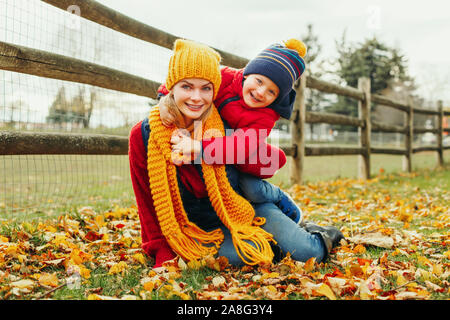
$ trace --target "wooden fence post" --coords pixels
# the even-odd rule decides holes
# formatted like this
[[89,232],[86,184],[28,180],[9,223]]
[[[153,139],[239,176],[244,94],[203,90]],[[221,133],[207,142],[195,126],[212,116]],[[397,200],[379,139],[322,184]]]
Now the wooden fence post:
[[438,100],[438,109],[439,113],[438,118],[438,128],[439,132],[437,135],[437,146],[439,150],[438,151],[438,163],[441,168],[444,164],[443,147],[443,120],[444,116],[443,111],[443,104],[442,100]]
[[358,110],[359,118],[364,121],[364,126],[358,128],[358,131],[360,139],[360,146],[364,149],[363,154],[358,156],[358,177],[361,179],[370,179],[370,175],[371,135],[371,122],[370,117],[371,99],[370,95],[371,85],[369,78],[358,78],[358,89],[364,92],[364,97],[362,101],[360,99],[358,102]]
[[414,125],[413,116],[414,118],[413,110],[414,104],[412,96],[408,96],[408,101],[407,99],[409,109],[406,113],[406,128],[407,130],[405,134],[405,144],[406,154],[403,158],[403,171],[412,172],[412,153],[413,147],[412,149],[413,139],[414,130],[413,125]]
[[295,84],[296,96],[293,109],[293,114],[290,127],[291,137],[295,150],[291,164],[291,175],[290,180],[291,184],[302,184],[303,180],[303,174],[305,151],[305,136],[304,138],[305,130],[305,116],[306,112],[305,97],[306,80],[307,74],[305,73]]

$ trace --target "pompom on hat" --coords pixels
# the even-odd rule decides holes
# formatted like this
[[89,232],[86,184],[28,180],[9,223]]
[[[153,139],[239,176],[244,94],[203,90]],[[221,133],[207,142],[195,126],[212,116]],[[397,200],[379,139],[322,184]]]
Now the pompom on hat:
[[279,95],[275,101],[276,103],[284,98],[292,89],[294,83],[303,73],[306,67],[304,59],[307,51],[306,45],[302,41],[295,39],[290,39],[281,44],[274,44],[265,49],[249,62],[244,69],[243,75],[256,74],[260,74],[265,76],[272,80],[278,87],[280,91]]
[[215,98],[220,87],[221,81],[220,62],[221,58],[220,54],[213,49],[200,43],[189,40],[177,39],[174,44],[173,54],[170,59],[166,81],[166,87],[169,91],[178,82],[183,79],[192,78],[199,78],[207,80],[213,84],[214,94],[214,98]]

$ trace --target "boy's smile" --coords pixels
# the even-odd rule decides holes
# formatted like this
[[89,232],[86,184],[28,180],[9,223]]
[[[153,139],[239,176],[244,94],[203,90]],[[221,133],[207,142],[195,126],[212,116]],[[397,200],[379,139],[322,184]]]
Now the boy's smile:
[[279,92],[279,88],[272,80],[267,77],[263,75],[257,74],[251,74],[246,76],[244,81],[243,88],[243,97],[244,101],[248,107],[253,108],[259,108],[266,107],[273,103],[278,96]]

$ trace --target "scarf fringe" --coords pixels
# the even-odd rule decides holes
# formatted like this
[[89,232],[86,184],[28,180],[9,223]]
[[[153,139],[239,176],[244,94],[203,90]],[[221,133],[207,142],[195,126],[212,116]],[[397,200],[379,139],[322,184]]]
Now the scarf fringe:
[[274,256],[272,249],[269,242],[272,241],[276,243],[272,235],[261,228],[256,226],[243,226],[237,230],[233,230],[231,234],[234,245],[237,253],[244,263],[250,265],[254,265],[262,263],[271,263]]

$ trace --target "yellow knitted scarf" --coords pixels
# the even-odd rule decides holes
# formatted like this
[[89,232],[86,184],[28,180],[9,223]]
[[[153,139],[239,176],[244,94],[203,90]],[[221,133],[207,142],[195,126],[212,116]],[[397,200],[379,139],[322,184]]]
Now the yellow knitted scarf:
[[[224,238],[223,233],[219,228],[208,233],[189,221],[184,209],[178,186],[176,168],[171,159],[171,146],[170,141],[174,128],[166,128],[160,120],[159,107],[155,106],[151,110],[149,120],[151,130],[148,145],[148,168],[150,187],[156,212],[162,232],[172,249],[184,259],[188,261],[199,259],[210,254],[214,255]],[[246,264],[253,265],[265,262],[272,262],[273,254],[269,241],[275,242],[272,235],[259,227],[266,222],[264,218],[255,218],[255,211],[249,202],[234,191],[227,178],[224,165],[210,165],[202,163],[203,176],[210,201],[219,218],[230,231],[235,249],[240,257]],[[213,105],[211,114],[204,124],[202,132],[216,135],[224,135],[223,123],[216,109]],[[214,245],[204,245],[209,243]]]

